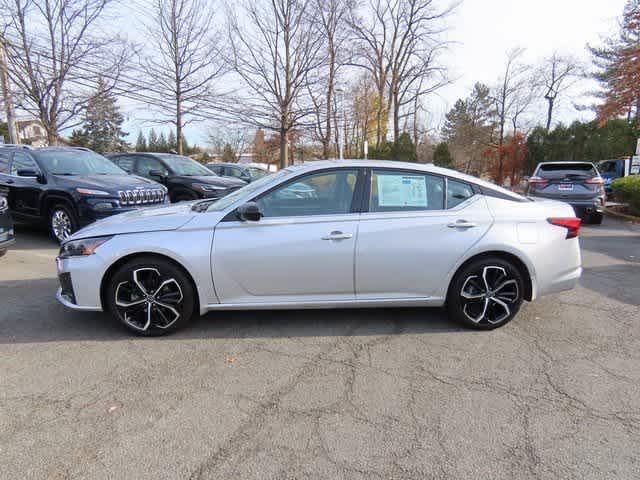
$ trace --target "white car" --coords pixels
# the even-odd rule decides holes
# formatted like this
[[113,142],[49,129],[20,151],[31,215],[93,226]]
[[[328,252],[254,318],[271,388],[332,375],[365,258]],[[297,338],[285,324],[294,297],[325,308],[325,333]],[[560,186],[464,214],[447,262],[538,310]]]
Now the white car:
[[[182,327],[196,314],[219,310],[416,306],[435,307],[446,305],[452,318],[477,329],[493,329],[512,320],[524,300],[573,288],[582,272],[578,235],[580,223],[569,205],[549,200],[533,201],[473,177],[430,165],[376,161],[320,161],[287,168],[251,183],[219,200],[205,200],[121,214],[95,223],[77,232],[62,245],[57,265],[61,285],[56,298],[70,309],[109,312],[136,334],[159,335]],[[288,194],[291,184],[314,194],[294,196]]]

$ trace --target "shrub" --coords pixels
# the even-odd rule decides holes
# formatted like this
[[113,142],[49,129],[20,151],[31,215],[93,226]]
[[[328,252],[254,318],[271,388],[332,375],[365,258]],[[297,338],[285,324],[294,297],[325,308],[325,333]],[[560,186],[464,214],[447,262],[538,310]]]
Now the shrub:
[[628,203],[630,212],[631,214],[640,216],[640,175],[634,175],[616,179],[612,182],[612,188],[617,198],[618,198],[623,202]]

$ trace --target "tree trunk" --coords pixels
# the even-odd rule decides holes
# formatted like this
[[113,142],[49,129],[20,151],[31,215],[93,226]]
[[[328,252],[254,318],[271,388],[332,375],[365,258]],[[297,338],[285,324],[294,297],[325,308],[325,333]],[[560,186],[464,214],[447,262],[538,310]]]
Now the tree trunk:
[[393,119],[394,137],[394,141],[397,141],[400,135],[399,115],[398,100],[398,91],[394,89],[393,96]]
[[554,99],[552,98],[547,97],[548,105],[547,118],[546,127],[546,131],[549,132],[551,124],[552,119],[552,115],[554,104]]
[[279,168],[282,169],[286,168],[288,165],[288,130],[284,128],[280,128],[280,149]]

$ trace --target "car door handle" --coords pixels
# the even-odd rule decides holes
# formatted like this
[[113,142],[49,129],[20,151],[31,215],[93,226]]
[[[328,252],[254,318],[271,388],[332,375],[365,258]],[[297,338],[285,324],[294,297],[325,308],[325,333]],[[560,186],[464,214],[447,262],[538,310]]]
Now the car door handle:
[[449,228],[457,228],[466,229],[476,227],[477,225],[476,223],[470,222],[463,220],[458,220],[458,221],[451,223],[447,225]]
[[7,179],[6,181],[5,179],[5,183],[9,184],[13,184],[15,182],[11,179]]
[[353,235],[349,233],[344,233],[340,231],[332,231],[329,235],[325,236],[322,237],[322,240],[342,240],[349,239],[353,237]]

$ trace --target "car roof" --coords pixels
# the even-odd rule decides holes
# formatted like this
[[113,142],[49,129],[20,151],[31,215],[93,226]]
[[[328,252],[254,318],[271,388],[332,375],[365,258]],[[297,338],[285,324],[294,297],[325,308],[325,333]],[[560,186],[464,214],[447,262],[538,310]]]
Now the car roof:
[[559,164],[563,165],[568,164],[589,164],[594,165],[594,162],[585,160],[586,161],[557,161],[541,162],[537,165],[552,165]]

